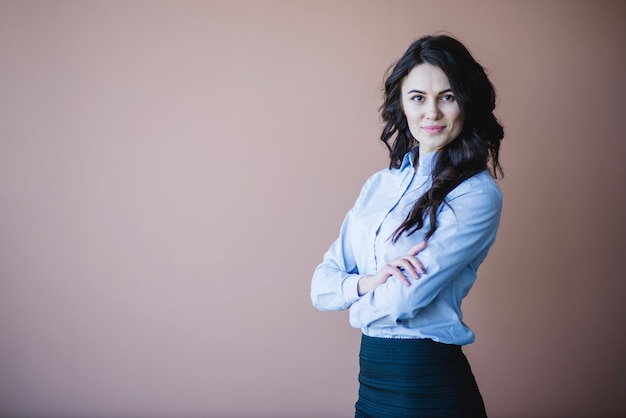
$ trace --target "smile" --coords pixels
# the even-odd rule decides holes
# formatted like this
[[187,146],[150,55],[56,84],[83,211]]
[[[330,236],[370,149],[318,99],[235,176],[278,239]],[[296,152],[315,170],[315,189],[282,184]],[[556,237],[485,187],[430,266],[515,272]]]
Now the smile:
[[445,128],[445,126],[423,126],[422,129],[428,133],[431,134],[437,134],[442,132]]

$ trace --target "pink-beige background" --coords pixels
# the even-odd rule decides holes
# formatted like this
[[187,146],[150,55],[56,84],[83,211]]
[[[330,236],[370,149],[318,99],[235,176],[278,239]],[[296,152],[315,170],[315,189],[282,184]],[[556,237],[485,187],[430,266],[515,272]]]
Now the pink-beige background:
[[0,417],[349,417],[357,394],[359,330],[350,329],[346,313],[318,313],[309,302],[310,277],[367,177],[387,164],[386,150],[379,144],[381,87],[384,72],[416,37],[443,29],[461,39],[488,70],[499,94],[497,113],[507,130],[502,150],[504,210],[499,236],[463,308],[478,340],[466,349],[491,417],[580,417],[625,415],[626,275],[624,265],[626,150],[626,3],[616,1],[0,1]]

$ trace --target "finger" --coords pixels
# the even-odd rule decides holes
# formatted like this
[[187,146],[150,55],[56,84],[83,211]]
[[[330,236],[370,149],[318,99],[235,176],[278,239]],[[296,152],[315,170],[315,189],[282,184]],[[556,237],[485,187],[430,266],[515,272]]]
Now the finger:
[[417,244],[409,249],[408,254],[412,256],[414,256],[418,254],[420,252],[426,247],[427,243],[428,242],[424,241],[418,244]]
[[[419,259],[415,257],[407,257],[407,259],[411,264],[414,269],[421,274],[425,274],[426,272],[425,268]],[[415,277],[418,278],[420,277]]]
[[395,260],[398,264],[398,267],[402,267],[409,275],[415,279],[418,279],[419,277],[413,262],[408,258],[410,257],[403,257]]
[[392,266],[391,265],[392,275],[395,277],[403,283],[408,286],[410,285],[410,281],[409,280],[405,275],[399,268]]
[[425,274],[426,272],[424,267],[420,260],[413,256],[407,256],[403,257],[400,257],[391,262],[394,263],[399,267],[404,268],[415,280],[419,279],[421,274]]

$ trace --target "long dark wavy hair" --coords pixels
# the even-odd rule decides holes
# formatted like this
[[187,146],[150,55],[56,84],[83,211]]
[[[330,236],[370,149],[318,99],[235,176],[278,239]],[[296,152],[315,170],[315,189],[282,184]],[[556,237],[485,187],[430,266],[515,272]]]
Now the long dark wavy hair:
[[416,202],[404,221],[391,236],[394,243],[405,232],[410,235],[423,227],[426,214],[430,221],[430,228],[425,237],[426,241],[432,236],[437,228],[436,213],[441,204],[447,204],[445,200],[448,193],[465,180],[488,168],[495,178],[504,176],[498,159],[501,140],[504,135],[503,128],[493,114],[496,99],[495,90],[484,69],[472,56],[465,46],[457,40],[447,35],[429,35],[414,41],[403,55],[388,71],[384,85],[384,101],[380,109],[382,119],[385,124],[380,138],[389,150],[390,156],[390,168],[399,168],[405,154],[415,146],[416,141],[410,132],[402,106],[401,87],[409,72],[417,65],[427,63],[438,67],[446,74],[452,91],[457,101],[464,123],[460,135],[441,150],[432,174],[432,186]]

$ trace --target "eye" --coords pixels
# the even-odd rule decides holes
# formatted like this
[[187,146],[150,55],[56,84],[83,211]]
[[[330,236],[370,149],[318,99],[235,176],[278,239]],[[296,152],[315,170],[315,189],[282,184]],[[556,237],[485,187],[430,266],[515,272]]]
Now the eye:
[[454,96],[450,94],[446,94],[442,96],[441,95],[441,100],[445,102],[454,102],[456,100]]
[[423,102],[425,100],[424,96],[420,95],[417,95],[410,98],[411,101],[419,102]]

